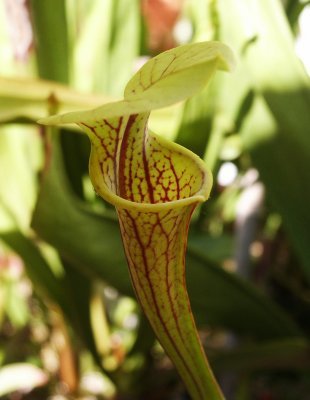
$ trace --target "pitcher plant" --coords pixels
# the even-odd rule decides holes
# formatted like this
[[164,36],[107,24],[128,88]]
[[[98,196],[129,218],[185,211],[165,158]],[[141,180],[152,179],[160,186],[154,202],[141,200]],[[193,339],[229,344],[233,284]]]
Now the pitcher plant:
[[191,217],[198,204],[208,199],[212,185],[212,175],[202,160],[195,154],[183,147],[151,132],[148,128],[148,118],[152,110],[168,106],[188,98],[204,87],[218,69],[230,71],[234,63],[232,52],[226,45],[218,42],[202,42],[182,46],[169,50],[151,59],[134,75],[125,88],[123,100],[109,103],[90,111],[71,112],[42,119],[39,123],[53,125],[75,123],[87,134],[91,142],[91,152],[89,166],[90,177],[95,190],[103,199],[115,206],[119,219],[121,234],[130,274],[137,298],[160,343],[173,362],[185,384],[189,393],[194,400],[219,400],[224,398],[211,370],[201,344],[190,307],[185,280],[185,258],[188,230]]

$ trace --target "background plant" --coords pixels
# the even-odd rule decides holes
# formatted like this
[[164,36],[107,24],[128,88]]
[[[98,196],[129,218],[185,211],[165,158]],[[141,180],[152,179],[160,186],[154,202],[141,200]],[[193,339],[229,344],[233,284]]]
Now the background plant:
[[[218,179],[208,204],[197,212],[191,226],[187,264],[187,277],[193,310],[212,364],[228,398],[245,399],[259,398],[306,399],[309,392],[308,322],[309,304],[309,160],[309,80],[295,53],[294,45],[298,15],[307,2],[287,1],[284,5],[277,0],[171,2],[161,26],[156,22],[156,11],[170,2],[157,2],[157,10],[151,3],[128,0],[84,1],[32,0],[28,9],[13,0],[1,3],[0,64],[0,166],[1,279],[0,300],[2,377],[7,367],[39,366],[40,387],[28,395],[31,399],[60,395],[74,398],[90,396],[90,379],[96,380],[100,394],[92,393],[94,398],[173,398],[182,395],[183,389],[173,369],[156,343],[133,298],[113,209],[94,195],[87,177],[88,143],[82,135],[69,133],[62,129],[51,137],[35,125],[36,120],[49,114],[57,103],[58,111],[91,107],[120,96],[141,55],[152,55],[183,40],[221,40],[233,48],[238,58],[238,66],[233,76],[218,76],[207,91],[183,104],[156,112],[152,120],[153,130],[186,146],[204,158]],[[225,169],[236,175],[228,186],[221,179]],[[37,76],[66,85],[40,81]],[[14,383],[18,386],[18,374],[14,373]]]

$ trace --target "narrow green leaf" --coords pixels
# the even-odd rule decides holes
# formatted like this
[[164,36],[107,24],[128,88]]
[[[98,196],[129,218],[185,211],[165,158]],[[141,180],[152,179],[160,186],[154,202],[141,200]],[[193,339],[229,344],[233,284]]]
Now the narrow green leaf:
[[69,58],[68,35],[65,5],[65,1],[61,0],[30,0],[30,10],[33,23],[38,66],[40,77],[51,80],[55,80],[64,83],[69,83]]

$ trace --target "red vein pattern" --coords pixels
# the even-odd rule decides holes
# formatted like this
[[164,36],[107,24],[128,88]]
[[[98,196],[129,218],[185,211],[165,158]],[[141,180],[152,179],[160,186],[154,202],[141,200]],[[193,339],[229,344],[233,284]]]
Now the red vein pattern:
[[139,301],[159,340],[173,361],[186,384],[193,398],[199,400],[206,399],[205,395],[214,389],[214,379],[207,366],[207,361],[203,352],[192,315],[185,284],[185,257],[188,228],[191,216],[200,199],[194,197],[202,191],[208,177],[201,162],[187,151],[149,132],[147,128],[149,112],[126,117],[79,123],[88,134],[92,143],[92,152],[90,162],[90,173],[92,181],[97,192],[116,206],[119,218],[123,242],[132,281]]
[[196,398],[203,399],[204,376],[200,376],[202,352],[198,337],[193,337],[192,329],[194,325],[184,284],[185,280],[184,262],[188,224],[195,205],[176,210],[172,209],[161,213],[144,213],[120,209],[118,211],[124,245],[133,283],[141,304],[157,336],[177,367],[184,380],[190,381],[190,385],[197,391]]

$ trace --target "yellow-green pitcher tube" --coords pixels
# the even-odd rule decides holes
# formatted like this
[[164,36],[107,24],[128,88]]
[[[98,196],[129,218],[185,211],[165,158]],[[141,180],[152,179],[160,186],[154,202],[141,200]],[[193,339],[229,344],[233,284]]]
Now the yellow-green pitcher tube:
[[132,282],[138,299],[159,341],[175,365],[193,400],[220,400],[224,398],[211,370],[201,344],[191,310],[185,282],[185,258],[189,225],[192,213],[198,204],[208,199],[212,185],[212,175],[202,160],[192,152],[149,131],[147,123],[150,111],[184,99],[194,94],[206,84],[218,68],[229,70],[233,63],[233,57],[227,46],[217,42],[204,42],[172,49],[152,59],[134,76],[125,89],[124,101],[106,104],[95,110],[72,113],[48,118],[40,122],[53,124],[75,122],[86,132],[91,141],[91,153],[89,167],[91,181],[98,195],[115,206],[119,219],[122,238]]

